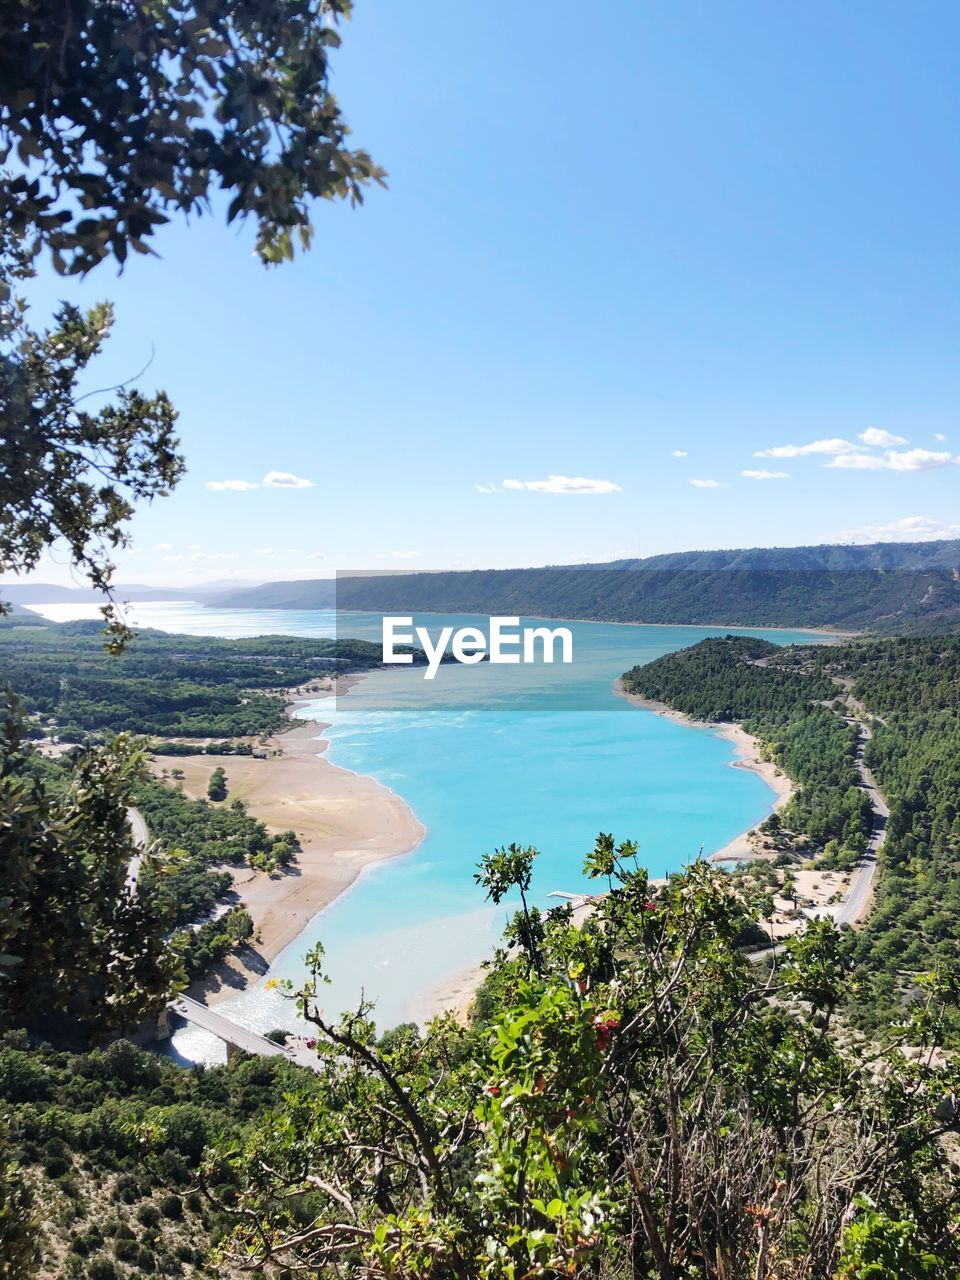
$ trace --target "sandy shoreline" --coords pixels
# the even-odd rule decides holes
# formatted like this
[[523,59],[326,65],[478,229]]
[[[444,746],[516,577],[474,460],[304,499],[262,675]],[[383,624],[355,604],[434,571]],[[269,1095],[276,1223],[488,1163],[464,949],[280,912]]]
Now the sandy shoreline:
[[[662,703],[629,693],[623,687],[619,679],[614,685],[614,692],[631,703],[686,727],[709,731],[734,745],[737,758],[729,767],[746,769],[759,775],[776,795],[775,811],[781,809],[793,796],[796,788],[790,778],[771,761],[763,759],[759,741],[737,724],[696,720]],[[749,831],[744,831],[710,856],[711,862],[735,862],[757,856],[757,852],[749,838]]]
[[[293,828],[302,846],[295,865],[276,876],[244,867],[224,867],[233,877],[233,890],[252,916],[255,931],[252,943],[191,987],[190,993],[212,1005],[260,979],[283,949],[297,938],[317,914],[350,888],[365,867],[414,849],[426,834],[423,826],[404,800],[374,779],[345,770],[325,759],[327,724],[321,721],[296,722],[298,709],[319,695],[298,690],[286,708],[292,724],[266,741],[267,759],[233,754],[156,758],[150,767],[156,775],[182,769],[181,785],[189,798],[205,798],[211,772],[221,766],[227,775],[228,803],[238,798],[273,834]],[[738,758],[730,766],[755,771],[774,791],[779,809],[793,795],[793,784],[772,762],[761,759],[758,742],[737,725],[696,721],[664,705],[627,693],[618,680],[613,691],[633,703],[690,728],[706,729],[734,744]],[[445,1009],[463,1018],[484,972],[473,968],[450,976],[418,999],[418,1016],[424,1020]],[[711,861],[736,861],[757,855],[745,831],[711,856]]]
[[[224,804],[240,798],[252,816],[263,822],[272,833],[293,829],[302,844],[295,865],[274,876],[246,867],[224,867],[233,876],[233,889],[252,916],[255,932],[252,944],[191,988],[191,994],[212,1005],[258,979],[286,946],[293,942],[315,916],[350,887],[364,867],[412,850],[421,842],[426,830],[403,800],[373,778],[352,773],[324,759],[324,722],[297,723],[268,740],[269,759],[232,755],[206,755],[183,757],[157,757],[150,766],[155,774],[177,768],[183,771],[182,787],[189,798],[204,798],[210,775],[219,765],[227,775],[228,797]],[[314,699],[303,695],[286,708],[293,719],[300,705]]]

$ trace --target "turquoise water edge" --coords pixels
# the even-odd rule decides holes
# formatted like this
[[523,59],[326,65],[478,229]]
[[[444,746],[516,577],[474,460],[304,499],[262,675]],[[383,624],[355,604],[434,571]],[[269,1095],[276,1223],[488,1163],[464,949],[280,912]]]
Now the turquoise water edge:
[[[692,729],[630,705],[612,692],[614,679],[631,666],[731,629],[568,623],[574,635],[574,665],[567,667],[444,666],[429,689],[415,668],[375,671],[343,697],[316,700],[299,714],[327,723],[328,758],[343,768],[375,777],[404,799],[426,828],[426,837],[413,852],[367,868],[349,891],[318,915],[255,986],[218,1004],[219,1011],[257,1030],[297,1026],[293,1008],[266,978],[301,978],[305,951],[322,941],[332,982],[322,1002],[329,1013],[355,1005],[361,994],[376,1002],[376,1021],[383,1028],[423,1013],[432,989],[487,957],[499,936],[503,916],[486,903],[472,876],[480,855],[512,840],[539,848],[534,897],[549,906],[549,893],[589,888],[581,873],[582,860],[600,830],[639,841],[641,861],[655,877],[677,870],[703,850],[707,855],[764,818],[775,802],[770,788],[753,772],[732,768],[734,747],[713,733]],[[135,605],[135,622],[167,631],[218,636],[276,634],[333,635],[337,621],[331,611],[222,610],[167,602]],[[189,1060],[217,1060],[223,1049],[204,1033],[188,1028],[175,1036],[175,1051]],[[340,614],[339,635],[380,640],[380,616]],[[780,643],[810,641],[810,634],[738,629]],[[477,623],[473,618],[433,615],[422,620],[432,627]],[[64,616],[52,605],[46,615]]]

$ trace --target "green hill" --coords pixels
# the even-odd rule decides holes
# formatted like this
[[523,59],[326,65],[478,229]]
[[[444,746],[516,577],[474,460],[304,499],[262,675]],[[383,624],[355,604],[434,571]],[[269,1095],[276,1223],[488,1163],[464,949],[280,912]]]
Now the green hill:
[[683,552],[603,564],[520,569],[353,576],[330,580],[278,582],[219,596],[214,603],[228,607],[325,608],[395,612],[456,612],[675,624],[829,627],[851,630],[906,631],[948,631],[960,625],[960,539],[940,542]]

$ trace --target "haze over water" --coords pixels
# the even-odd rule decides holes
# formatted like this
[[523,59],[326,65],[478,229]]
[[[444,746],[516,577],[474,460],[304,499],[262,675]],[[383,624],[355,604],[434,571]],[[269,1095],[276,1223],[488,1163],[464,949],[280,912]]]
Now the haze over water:
[[[767,816],[775,797],[757,774],[729,767],[735,758],[731,744],[709,732],[688,728],[631,705],[611,691],[615,680],[625,669],[730,629],[573,623],[573,666],[444,666],[431,684],[414,667],[373,672],[340,699],[322,698],[300,710],[303,717],[329,723],[327,758],[339,766],[376,778],[406,800],[428,832],[413,853],[367,868],[351,890],[319,915],[271,966],[270,977],[300,979],[305,950],[322,940],[332,984],[322,999],[328,1014],[355,1004],[362,991],[377,1003],[376,1020],[382,1028],[417,1015],[432,988],[489,956],[502,928],[502,914],[486,904],[473,876],[480,855],[512,840],[539,848],[534,898],[547,907],[551,891],[590,890],[581,873],[582,860],[600,830],[640,842],[640,859],[654,877],[677,870],[703,849],[707,855]],[[316,637],[336,634],[333,611],[218,610],[180,602],[135,605],[136,624],[175,632],[234,637],[281,633]],[[264,981],[218,1006],[219,1011],[258,1030],[296,1026],[291,1005]],[[340,614],[338,634],[380,641],[380,615]],[[188,1029],[175,1036],[176,1050],[188,1058],[222,1056],[204,1033]],[[415,620],[432,628],[478,624],[485,619],[427,614]],[[810,641],[809,633],[745,631],[781,643]],[[62,619],[63,609],[52,606],[43,612]]]

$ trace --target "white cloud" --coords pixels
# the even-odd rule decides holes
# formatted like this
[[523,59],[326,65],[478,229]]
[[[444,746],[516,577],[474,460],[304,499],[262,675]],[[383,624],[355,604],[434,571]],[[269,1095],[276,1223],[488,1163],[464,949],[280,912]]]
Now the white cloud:
[[408,560],[419,557],[421,553],[414,550],[394,550],[387,553],[378,553],[375,558],[379,560],[397,559],[398,560]]
[[749,469],[741,471],[741,476],[757,481],[763,481],[789,478],[789,473],[781,471],[773,471],[761,469]]
[[858,439],[871,447],[891,447],[907,443],[906,438],[882,429],[872,427],[859,434]]
[[162,542],[153,547],[153,551],[168,552],[173,550],[173,544]]
[[196,552],[190,556],[191,561],[224,561],[239,559],[238,553],[210,553]]
[[502,492],[502,488],[493,484],[487,485],[476,484],[475,488],[478,493],[485,494],[490,494]]
[[124,551],[126,555],[131,556],[140,555],[142,550],[138,548],[126,547]]
[[275,470],[271,470],[258,482],[239,479],[219,481],[210,481],[205,483],[205,487],[213,491],[248,491],[260,488],[304,489],[314,487],[314,482],[291,473]]
[[684,450],[676,449],[672,450],[670,456],[680,459],[688,457],[688,451]]
[[546,480],[523,481],[515,479],[504,479],[503,488],[510,490],[522,490],[558,494],[606,494],[623,491],[621,486],[612,481],[550,474]]
[[934,469],[960,461],[948,452],[943,451],[939,452],[916,448],[907,451],[887,450],[884,455],[865,454],[838,456],[824,465],[830,468],[838,468],[860,470],[887,470],[897,472],[912,472]]
[[695,487],[702,489],[717,489],[729,487],[729,484],[712,479],[698,479],[692,478],[688,482]]
[[263,548],[254,549],[253,554],[261,556],[271,556],[275,554],[275,549],[271,547]]
[[183,561],[186,557],[180,554],[175,554],[173,555],[165,555],[161,557],[161,560],[165,562],[170,562]]
[[859,543],[868,543],[880,541],[917,541],[941,539],[960,536],[960,524],[947,524],[932,518],[921,516],[910,516],[882,525],[867,526],[857,529],[844,531],[834,536],[837,540]]
[[828,438],[801,445],[790,444],[757,451],[752,456],[784,459],[812,455],[844,455],[862,451],[863,446],[854,444],[842,438]]
[[939,433],[934,433],[934,440],[941,443],[947,441],[947,437],[945,434],[937,432]]
[[327,558],[325,554],[321,552],[317,551],[309,554],[306,557],[307,560],[324,560]]
[[293,488],[300,489],[314,487],[314,482],[287,472],[272,470],[264,477],[262,482],[265,487],[272,488]]

